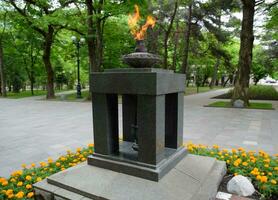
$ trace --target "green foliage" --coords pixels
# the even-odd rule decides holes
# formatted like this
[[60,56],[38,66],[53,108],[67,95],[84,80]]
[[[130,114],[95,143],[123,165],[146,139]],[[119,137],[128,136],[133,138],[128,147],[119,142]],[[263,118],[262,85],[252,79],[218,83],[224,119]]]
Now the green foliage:
[[[272,110],[273,108],[271,103],[255,103],[251,102],[249,106],[246,108],[251,109],[261,109]],[[208,105],[208,107],[215,107],[228,108],[232,108],[232,106],[230,102],[220,101],[216,101],[218,102],[214,102]]]
[[[276,89],[272,86],[257,85],[255,86],[251,86],[248,91],[249,98],[252,100],[278,100],[278,93]],[[220,95],[214,98],[217,98],[230,99],[232,95],[233,91],[231,88],[226,94]]]

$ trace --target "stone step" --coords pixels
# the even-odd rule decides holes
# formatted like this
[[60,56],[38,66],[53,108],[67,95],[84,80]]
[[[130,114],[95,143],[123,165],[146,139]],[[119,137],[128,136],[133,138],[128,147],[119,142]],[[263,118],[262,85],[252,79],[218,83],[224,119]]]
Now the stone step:
[[85,200],[86,198],[93,199],[129,200],[151,200],[155,199],[164,200],[206,200],[215,199],[216,193],[223,176],[227,170],[224,162],[217,161],[213,158],[193,155],[189,154],[182,160],[167,174],[158,182],[148,180],[92,166],[90,166],[85,163],[58,173],[51,176],[45,181],[40,182],[34,185],[36,194],[42,194],[47,197],[43,200],[48,200],[52,199],[63,200],[68,199]]

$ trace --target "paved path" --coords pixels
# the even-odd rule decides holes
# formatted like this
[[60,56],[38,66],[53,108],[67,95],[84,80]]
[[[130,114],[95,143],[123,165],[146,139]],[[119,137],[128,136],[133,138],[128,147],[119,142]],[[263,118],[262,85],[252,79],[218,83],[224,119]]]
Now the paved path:
[[[36,100],[32,98],[18,99],[4,99],[0,98],[0,176],[7,176],[13,171],[20,168],[22,163],[30,164],[32,162],[36,163],[40,161],[45,160],[50,156],[55,158],[64,153],[68,149],[73,149],[83,146],[93,141],[91,104],[87,102],[70,102],[48,101]],[[184,136],[185,142],[190,141],[209,145],[216,144],[229,148],[242,146],[251,149],[263,149],[271,153],[278,153],[278,148],[275,146],[278,142],[278,102],[274,102],[277,110],[273,111],[238,109],[209,108],[202,106],[216,100],[209,98],[223,93],[227,90],[225,89],[185,97],[184,126]]]

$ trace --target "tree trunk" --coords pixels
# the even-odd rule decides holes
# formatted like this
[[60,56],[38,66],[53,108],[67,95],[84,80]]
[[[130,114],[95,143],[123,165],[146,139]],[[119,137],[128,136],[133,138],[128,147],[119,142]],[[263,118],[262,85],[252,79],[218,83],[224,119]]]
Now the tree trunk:
[[175,71],[176,71],[177,59],[177,50],[179,39],[179,23],[177,20],[176,25],[176,31],[174,35],[174,48],[173,52],[172,65],[171,69]]
[[186,31],[185,32],[185,43],[183,59],[181,71],[182,73],[186,74],[187,78],[188,76],[188,71],[189,73],[188,66],[188,62],[189,48],[190,38],[191,28],[192,12],[192,6],[193,2],[189,5],[188,10],[187,27]]
[[250,71],[252,63],[252,53],[254,37],[253,32],[253,26],[255,7],[255,0],[241,0],[241,1],[243,5],[243,15],[241,32],[240,39],[240,44],[239,61],[238,65],[239,69],[238,74],[233,92],[233,96],[231,102],[233,104],[235,100],[240,99],[244,101],[244,105],[246,108],[249,104],[249,99],[248,92],[250,75]]
[[163,45],[164,43],[164,54],[163,65],[165,69],[168,69],[168,42],[169,38],[173,25],[174,21],[177,11],[178,5],[178,1],[175,1],[175,4],[173,13],[170,20],[170,23],[165,33],[164,41]]
[[215,62],[213,73],[212,79],[210,84],[210,88],[213,88],[215,86],[217,77],[217,73],[219,66],[220,62],[220,58],[218,56],[216,62],[216,64]]
[[86,0],[87,14],[87,23],[88,27],[87,34],[88,34],[87,39],[88,51],[89,57],[90,73],[99,71],[95,58],[96,56],[96,51],[95,30],[93,22],[93,4],[92,0]]
[[[218,55],[217,58],[215,65],[214,64],[214,68],[212,80],[210,84],[210,88],[212,89],[215,85],[217,77],[217,73],[220,63],[220,58]],[[218,23],[218,28],[220,31],[221,27],[221,9],[220,12],[218,16],[217,15]],[[220,42],[218,40],[218,46],[220,46]]]
[[52,26],[48,26],[48,32],[45,36],[45,40],[43,54],[43,60],[47,74],[47,99],[55,98],[54,87],[54,72],[52,67],[50,58],[51,54],[51,48],[53,40],[53,36],[54,30]]
[[0,40],[0,78],[1,82],[0,86],[1,84],[0,92],[3,97],[6,97],[7,96],[6,87],[5,73],[4,68],[4,63],[3,58],[4,60],[3,49],[2,40]]

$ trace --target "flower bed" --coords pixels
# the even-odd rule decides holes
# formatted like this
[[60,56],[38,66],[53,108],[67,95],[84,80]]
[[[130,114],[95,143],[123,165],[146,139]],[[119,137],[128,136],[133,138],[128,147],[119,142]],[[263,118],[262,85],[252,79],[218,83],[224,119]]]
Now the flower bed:
[[261,195],[261,198],[271,199],[275,199],[275,197],[278,197],[278,184],[277,186],[278,178],[278,160],[276,154],[274,158],[263,151],[259,151],[257,154],[255,151],[245,151],[243,148],[233,149],[230,151],[226,149],[220,149],[218,145],[214,145],[210,148],[204,145],[197,145],[190,143],[187,146],[190,153],[200,155],[214,157],[218,159],[226,162],[228,174],[241,175],[251,178],[253,183],[255,187]]
[[[228,151],[227,149],[220,149],[219,146],[215,145],[211,148],[204,145],[197,145],[189,143],[187,147],[190,153],[200,155],[214,157],[227,163],[228,173],[236,175],[240,174],[251,178],[253,183],[264,198],[268,199],[277,197],[278,193],[278,163],[277,156],[273,157],[262,151],[256,153],[252,151],[247,152],[242,148],[237,149],[232,149],[232,151]],[[34,163],[29,166],[22,164],[23,169],[13,172],[8,179],[2,178],[0,176],[0,200],[13,199],[20,199],[25,200],[34,198],[34,191],[32,185],[33,184],[44,179],[49,176],[60,171],[61,171],[85,161],[87,156],[93,152],[93,144],[89,144],[87,148],[82,149],[78,148],[76,152],[67,151],[66,155],[60,157],[54,162],[50,157],[47,162],[40,162],[40,166],[36,166]]]
[[67,151],[67,155],[61,156],[54,162],[52,158],[48,158],[48,162],[40,162],[40,166],[36,166],[33,162],[29,167],[25,164],[21,165],[23,169],[13,172],[9,178],[10,179],[0,178],[0,200],[13,199],[18,199],[25,200],[34,199],[34,191],[32,185],[33,184],[44,179],[49,176],[60,171],[61,171],[85,161],[88,155],[93,153],[93,144],[89,144],[88,147],[83,149],[79,148],[75,152]]

